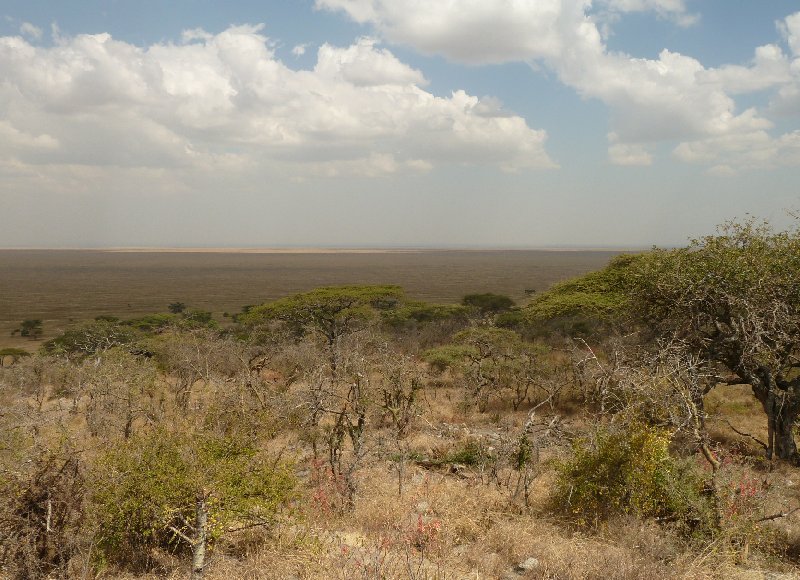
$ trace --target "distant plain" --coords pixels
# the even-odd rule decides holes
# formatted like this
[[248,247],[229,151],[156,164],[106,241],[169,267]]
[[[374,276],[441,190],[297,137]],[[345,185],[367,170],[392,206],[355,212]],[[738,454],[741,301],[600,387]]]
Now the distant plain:
[[125,318],[166,311],[169,303],[180,300],[192,308],[212,311],[219,320],[224,312],[237,313],[244,306],[327,285],[356,284],[400,284],[410,297],[433,302],[458,302],[463,295],[472,292],[505,293],[521,303],[527,299],[526,290],[543,291],[559,281],[601,268],[620,251],[590,250],[366,250],[344,251],[318,250],[241,250],[210,249],[193,251],[93,250],[0,250],[0,345],[36,349],[37,343],[10,336],[24,318],[42,319],[46,339],[75,323],[105,314]]

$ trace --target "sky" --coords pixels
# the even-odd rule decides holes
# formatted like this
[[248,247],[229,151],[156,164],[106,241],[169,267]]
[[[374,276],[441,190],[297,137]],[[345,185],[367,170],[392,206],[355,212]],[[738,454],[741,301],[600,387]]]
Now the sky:
[[764,218],[779,228],[792,227],[800,206],[800,4],[795,0],[235,0],[204,0],[2,0],[0,14],[0,247],[284,247],[638,247],[682,245],[729,219]]

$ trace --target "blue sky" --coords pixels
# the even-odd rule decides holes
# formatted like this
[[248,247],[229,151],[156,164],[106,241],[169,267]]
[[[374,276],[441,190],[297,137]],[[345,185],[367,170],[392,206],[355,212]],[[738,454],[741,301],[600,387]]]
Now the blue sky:
[[0,11],[0,247],[195,246],[475,246],[506,247],[672,245],[711,231],[722,221],[751,214],[783,227],[792,224],[785,211],[800,208],[800,8],[796,1],[588,0],[356,0],[68,2],[5,0]]

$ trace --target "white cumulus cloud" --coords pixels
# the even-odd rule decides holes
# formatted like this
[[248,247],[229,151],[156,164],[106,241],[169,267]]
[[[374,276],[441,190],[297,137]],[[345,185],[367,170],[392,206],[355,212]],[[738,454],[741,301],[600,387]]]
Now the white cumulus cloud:
[[[499,0],[491,3],[478,0],[452,0],[430,3],[419,0],[316,0],[317,8],[343,12],[355,21],[373,25],[375,32],[388,42],[408,45],[425,54],[439,54],[458,62],[481,64],[521,61],[555,70],[560,80],[583,96],[605,102],[612,114],[608,156],[613,163],[642,165],[652,162],[651,147],[660,142],[677,143],[676,158],[723,165],[726,158],[737,157],[736,150],[766,137],[771,143],[759,150],[763,164],[795,157],[783,154],[792,141],[787,135],[772,136],[769,132],[774,126],[768,111],[738,107],[735,96],[767,90],[774,92],[771,113],[800,114],[800,12],[789,16],[779,24],[792,55],[788,55],[775,43],[755,48],[751,62],[710,68],[690,56],[664,49],[655,60],[609,51],[595,15],[596,10],[619,14],[648,11],[686,26],[698,20],[682,0],[599,0],[593,5],[592,0]],[[702,154],[686,154],[693,150],[702,150]]]
[[[424,90],[425,76],[367,37],[347,47],[321,46],[312,70],[292,70],[277,58],[261,26],[235,26],[214,35],[201,30],[185,31],[180,44],[133,45],[103,34],[62,37],[52,46],[39,46],[21,37],[0,37],[0,70],[4,71],[0,92],[0,150],[15,174],[33,176],[77,184],[71,176],[90,174],[97,183],[104,168],[142,169],[149,177],[158,176],[166,184],[191,171],[216,171],[224,175],[262,175],[264,167],[277,167],[287,175],[376,175],[425,171],[446,162],[491,165],[510,171],[555,167],[544,147],[547,133],[529,127],[523,118],[499,111],[492,99],[483,100],[462,92],[440,97]],[[37,167],[35,171],[20,173],[20,167]]]

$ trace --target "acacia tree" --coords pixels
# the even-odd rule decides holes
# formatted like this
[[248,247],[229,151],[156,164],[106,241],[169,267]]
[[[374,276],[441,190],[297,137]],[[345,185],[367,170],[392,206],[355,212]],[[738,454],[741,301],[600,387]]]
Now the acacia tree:
[[604,270],[556,287],[552,292],[538,297],[527,311],[532,320],[581,312],[584,307],[590,312],[632,324],[651,338],[679,342],[718,372],[718,383],[747,383],[766,414],[768,431],[767,457],[797,461],[798,455],[792,429],[800,411],[800,240],[798,229],[776,233],[768,224],[750,221],[725,223],[716,234],[693,240],[686,248],[670,250],[657,249],[638,256],[617,260]]
[[238,318],[241,322],[250,327],[274,320],[278,320],[296,328],[299,332],[314,332],[324,339],[329,359],[330,368],[334,373],[337,369],[339,344],[341,338],[363,328],[365,322],[373,318],[377,310],[387,310],[396,306],[403,297],[403,290],[398,286],[351,286],[323,287],[251,308]]
[[42,319],[26,319],[21,323],[19,328],[14,333],[19,332],[20,336],[35,340],[39,339],[43,335]]
[[792,430],[800,409],[800,242],[798,230],[775,232],[768,224],[751,221],[741,223],[729,223],[720,228],[718,234],[695,240],[687,248],[676,250],[654,250],[638,261],[628,286],[631,305],[645,323],[659,335],[675,337],[686,343],[691,350],[733,375],[725,378],[728,383],[748,383],[767,416],[768,435],[767,456],[797,461],[798,453]]
[[471,307],[477,310],[482,314],[495,314],[509,310],[515,305],[514,301],[508,296],[491,293],[479,293],[465,295],[462,299],[463,306]]

